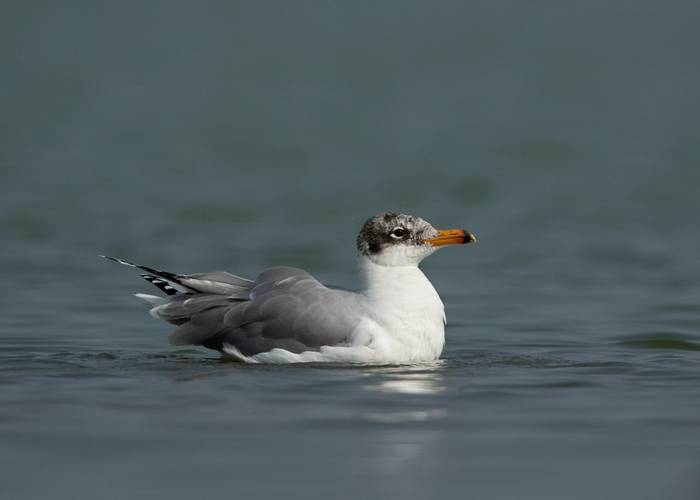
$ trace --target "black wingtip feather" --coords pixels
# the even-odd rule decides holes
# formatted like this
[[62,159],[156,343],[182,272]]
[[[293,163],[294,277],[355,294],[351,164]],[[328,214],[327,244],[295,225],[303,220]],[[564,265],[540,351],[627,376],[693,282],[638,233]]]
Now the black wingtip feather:
[[168,295],[173,295],[177,294],[177,290],[166,281],[162,279],[152,275],[146,274],[141,274],[142,277]]
[[172,286],[171,283],[181,287],[186,294],[188,290],[197,291],[182,283],[181,279],[186,277],[182,275],[159,270],[145,266],[136,264],[117,258],[104,255],[99,256],[117,263],[142,270],[149,274],[146,275],[142,274],[144,278],[150,281],[146,276],[150,276],[157,279],[162,280],[167,284],[168,289],[164,289],[154,282],[154,285],[159,287],[163,291],[169,295],[173,295],[177,293],[178,289]]
[[100,254],[99,257],[112,261],[119,264],[125,265],[131,267],[139,267],[137,265],[127,261],[117,258],[105,255]]

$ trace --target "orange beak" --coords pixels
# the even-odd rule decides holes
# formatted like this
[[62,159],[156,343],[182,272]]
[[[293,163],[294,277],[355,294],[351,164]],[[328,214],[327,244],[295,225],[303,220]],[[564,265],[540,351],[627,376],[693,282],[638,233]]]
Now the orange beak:
[[438,230],[438,236],[425,240],[428,243],[435,247],[440,247],[448,245],[461,244],[476,242],[476,237],[467,231],[462,229],[448,229],[446,230]]

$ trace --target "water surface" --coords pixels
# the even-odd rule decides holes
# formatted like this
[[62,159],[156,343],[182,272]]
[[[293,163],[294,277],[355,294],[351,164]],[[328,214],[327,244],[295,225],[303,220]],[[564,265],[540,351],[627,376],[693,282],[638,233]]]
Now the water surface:
[[[246,3],[177,7],[167,3],[101,5],[85,2],[37,7],[15,1],[1,17],[0,214],[0,308],[0,492],[4,498],[190,498],[210,495],[249,498],[568,498],[691,499],[700,491],[700,260],[697,234],[700,149],[697,140],[697,3],[689,2],[544,3],[362,2],[339,6],[321,2],[269,5]],[[130,293],[148,290],[135,274],[96,257],[100,252],[183,273],[223,269],[252,278],[266,266],[284,264],[305,268],[327,283],[355,287],[354,235],[368,216],[387,209],[421,215],[439,227],[465,227],[479,236],[479,244],[442,250],[422,266],[446,302],[447,346],[440,362],[417,366],[248,366],[221,360],[213,351],[167,345],[168,326],[149,318]]]

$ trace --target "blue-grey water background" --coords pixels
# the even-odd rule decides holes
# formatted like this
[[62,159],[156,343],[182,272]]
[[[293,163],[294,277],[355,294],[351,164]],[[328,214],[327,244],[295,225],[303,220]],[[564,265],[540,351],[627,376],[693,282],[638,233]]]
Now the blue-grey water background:
[[[0,21],[0,494],[4,499],[50,498],[385,498],[690,499],[700,493],[700,246],[698,236],[700,181],[698,25],[700,6],[696,1],[508,2],[4,2]],[[447,344],[441,363],[415,367],[248,366],[222,361],[212,351],[168,346],[168,325],[149,318],[130,293],[149,290],[136,274],[95,257],[104,252],[180,273],[223,269],[253,278],[263,267],[282,264],[306,268],[327,283],[355,287],[354,238],[366,217],[388,209],[421,215],[439,227],[466,227],[480,238],[477,246],[445,249],[422,266],[443,297],[448,317]]]

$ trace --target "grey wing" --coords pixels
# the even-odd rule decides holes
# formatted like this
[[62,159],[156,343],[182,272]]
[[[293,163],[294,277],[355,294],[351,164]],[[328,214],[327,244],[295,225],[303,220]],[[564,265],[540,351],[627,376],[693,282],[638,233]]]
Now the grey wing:
[[[238,294],[234,296],[226,296],[203,293],[187,296],[176,296],[167,304],[154,308],[154,314],[179,326],[170,336],[171,342],[178,345],[189,344],[200,345],[219,350],[226,345],[232,345],[244,355],[249,356],[277,348],[285,349],[296,353],[318,349],[322,346],[351,345],[353,331],[367,310],[362,296],[346,291],[329,289],[303,270],[286,267],[268,269],[259,276],[245,298]],[[199,280],[208,281],[203,275],[189,275]]]
[[207,293],[225,295],[236,298],[247,299],[251,289],[255,286],[255,282],[223,271],[215,271],[215,272],[184,275],[180,275],[180,282],[184,285],[191,289],[201,293]]

